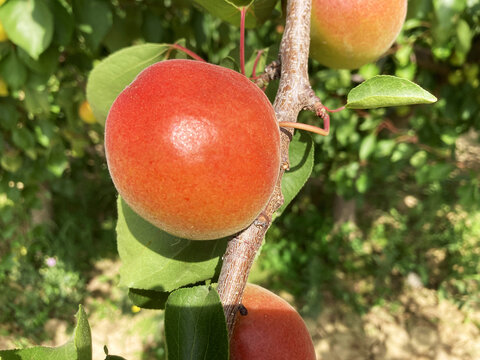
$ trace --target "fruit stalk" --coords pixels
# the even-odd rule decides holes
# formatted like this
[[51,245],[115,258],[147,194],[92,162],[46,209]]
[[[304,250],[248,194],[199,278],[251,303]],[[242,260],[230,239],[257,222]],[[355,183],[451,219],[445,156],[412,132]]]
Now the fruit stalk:
[[[312,102],[317,100],[311,97],[312,91],[309,83],[308,72],[308,61],[310,37],[310,24],[311,0],[289,0],[287,4],[286,25],[280,48],[281,75],[279,87],[274,104],[274,108],[278,122],[296,122],[299,112],[304,108],[312,107]],[[236,316],[239,309],[250,270],[267,230],[271,224],[272,215],[283,203],[283,197],[281,191],[281,180],[284,173],[289,168],[288,149],[294,129],[281,129],[281,171],[275,189],[271,198],[265,209],[253,223],[230,241],[223,259],[223,264],[219,279],[218,291],[223,305],[230,337],[232,336]]]

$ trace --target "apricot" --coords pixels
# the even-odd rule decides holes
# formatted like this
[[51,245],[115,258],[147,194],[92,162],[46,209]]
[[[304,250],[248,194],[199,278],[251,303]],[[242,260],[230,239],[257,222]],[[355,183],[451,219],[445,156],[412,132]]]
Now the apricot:
[[9,95],[8,87],[5,81],[0,76],[0,97],[5,97]]
[[79,116],[81,120],[88,124],[93,124],[97,122],[97,120],[94,115],[90,105],[85,99],[79,106],[78,111]]
[[216,239],[234,234],[251,224],[263,209],[271,196],[278,177],[280,165],[280,137],[279,128],[272,105],[262,91],[244,76],[232,70],[203,62],[190,60],[167,60],[148,67],[116,98],[109,112],[105,126],[105,145],[107,162],[112,179],[119,193],[135,212],[161,229],[178,237],[196,240]]
[[0,21],[0,42],[4,42],[8,40],[9,39],[7,34],[4,28],[2,23]]
[[353,1],[337,0],[312,0],[310,56],[326,67],[338,69],[356,69],[381,57],[391,46],[400,32],[406,16],[407,6],[407,0],[357,0]]
[[230,344],[230,360],[315,360],[316,356],[312,340],[304,321],[295,309],[285,300],[265,288],[252,284],[247,284],[243,297],[242,303],[246,310],[246,315],[238,314]]

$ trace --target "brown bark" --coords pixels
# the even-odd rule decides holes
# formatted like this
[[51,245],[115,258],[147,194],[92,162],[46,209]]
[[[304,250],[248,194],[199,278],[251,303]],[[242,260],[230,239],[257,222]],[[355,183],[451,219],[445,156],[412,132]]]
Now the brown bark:
[[[288,0],[286,12],[286,23],[280,49],[281,74],[279,88],[274,104],[274,108],[278,122],[295,122],[300,111],[305,108],[312,108],[317,101],[310,86],[308,76],[308,61],[310,38],[310,24],[311,0]],[[288,149],[293,131],[292,129],[281,129],[281,169],[275,190],[267,206],[254,223],[230,241],[223,259],[223,264],[219,280],[218,290],[224,309],[230,337],[232,335],[236,316],[241,303],[242,297],[250,270],[267,230],[271,224],[272,215],[283,203],[283,198],[280,187],[282,176],[289,166]]]

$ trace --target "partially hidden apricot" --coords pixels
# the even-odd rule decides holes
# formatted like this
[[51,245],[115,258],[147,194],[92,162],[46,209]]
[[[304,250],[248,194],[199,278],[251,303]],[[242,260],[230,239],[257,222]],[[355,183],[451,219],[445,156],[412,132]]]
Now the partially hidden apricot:
[[407,6],[407,0],[354,0],[350,1],[340,0],[312,0],[311,29],[311,36],[310,53],[313,59],[328,67],[338,69],[356,69],[368,63],[375,61],[389,49],[397,37],[403,25],[406,16]]
[[156,226],[173,235],[184,238],[198,240],[216,239],[234,234],[251,224],[263,209],[271,196],[278,177],[280,165],[280,138],[278,125],[272,105],[262,91],[244,76],[232,70],[199,61],[185,60],[167,60],[148,67],[117,97],[110,110],[106,121],[105,134],[106,157],[110,173],[118,192],[133,210]]
[[81,120],[88,124],[93,124],[97,122],[97,120],[94,115],[90,105],[85,99],[79,106],[78,111],[79,116]]
[[247,284],[243,297],[242,303],[246,310],[246,315],[238,314],[230,344],[230,360],[315,360],[316,356],[312,340],[304,321],[298,313],[288,302],[266,289],[257,285]]

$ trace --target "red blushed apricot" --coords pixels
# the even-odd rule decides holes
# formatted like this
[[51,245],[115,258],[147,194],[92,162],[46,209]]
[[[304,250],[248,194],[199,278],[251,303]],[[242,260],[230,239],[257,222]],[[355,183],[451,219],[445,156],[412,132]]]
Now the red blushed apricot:
[[262,91],[244,76],[232,70],[214,65],[192,60],[167,60],[148,67],[117,97],[109,112],[105,129],[105,143],[107,162],[112,179],[119,193],[135,212],[164,231],[183,238],[199,240],[215,239],[231,235],[248,226],[264,208],[272,193],[279,174],[280,162],[280,140],[279,129],[272,106]]
[[407,0],[312,0],[310,53],[313,59],[330,68],[343,69],[354,69],[376,60],[386,52],[394,42],[400,31],[405,20],[407,8]]
[[247,311],[246,315],[238,315],[230,345],[230,360],[315,360],[316,356],[312,340],[303,320],[294,308],[287,302],[273,293],[257,285],[247,284],[243,297],[242,303]]

